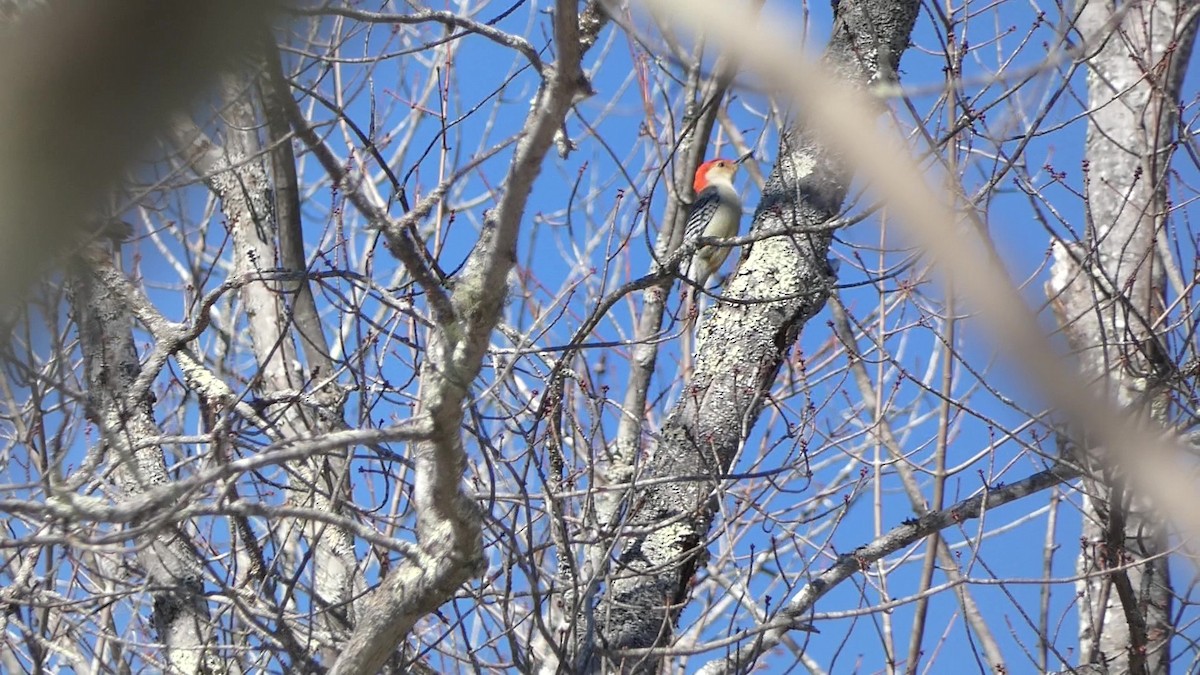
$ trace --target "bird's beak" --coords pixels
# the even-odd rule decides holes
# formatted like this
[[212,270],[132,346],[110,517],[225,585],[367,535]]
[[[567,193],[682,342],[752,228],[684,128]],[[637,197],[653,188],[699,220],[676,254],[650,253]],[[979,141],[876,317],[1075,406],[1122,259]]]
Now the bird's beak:
[[740,165],[742,164],[753,156],[753,149],[736,160],[736,164]]

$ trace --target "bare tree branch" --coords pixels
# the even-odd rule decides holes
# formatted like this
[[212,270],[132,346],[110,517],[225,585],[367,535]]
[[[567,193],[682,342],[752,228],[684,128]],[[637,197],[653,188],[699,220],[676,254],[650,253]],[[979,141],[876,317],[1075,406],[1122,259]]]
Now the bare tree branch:
[[503,193],[463,271],[455,281],[453,325],[444,325],[430,337],[429,356],[421,376],[425,395],[421,407],[433,421],[433,438],[415,447],[416,476],[412,498],[418,510],[417,533],[422,554],[393,571],[372,594],[351,639],[332,671],[338,675],[377,673],[419,618],[446,602],[453,589],[480,571],[482,543],[478,508],[460,489],[465,460],[460,427],[463,417],[462,404],[479,370],[490,336],[500,318],[507,289],[506,278],[515,261],[516,240],[533,183],[563,121],[580,94],[589,91],[580,66],[581,51],[576,4],[570,0],[557,2],[554,18],[554,36],[558,60],[544,69],[545,81],[534,100],[504,182]]
[[700,672],[704,675],[743,673],[751,672],[758,658],[777,644],[789,631],[807,627],[806,619],[817,601],[842,582],[862,571],[883,557],[919,540],[983,515],[987,511],[1078,477],[1078,470],[1062,464],[1012,484],[985,490],[946,509],[929,513],[892,530],[883,536],[840,557],[835,564],[808,582],[804,587],[775,618],[750,631],[749,643],[728,658],[710,662]]
[[[757,418],[770,385],[805,323],[821,309],[832,286],[826,257],[832,234],[820,231],[757,242],[724,293],[733,300],[758,300],[757,304],[723,303],[700,324],[694,375],[665,421],[653,454],[640,475],[641,480],[692,474],[714,476],[709,480],[635,488],[625,526],[647,532],[624,538],[606,593],[596,610],[602,644],[610,653],[668,644],[678,617],[687,601],[692,575],[705,558],[704,543],[715,514],[712,497],[720,482],[716,477],[728,472],[741,440]],[[798,124],[782,138],[776,163],[755,214],[752,232],[788,226],[814,227],[836,217],[849,185],[851,169],[811,128]],[[826,51],[826,60],[851,83],[865,86],[882,62],[894,73],[917,13],[916,4],[899,2],[843,2],[838,5],[838,26]],[[625,660],[618,656],[594,658],[588,667],[593,671],[609,669],[647,673],[658,669],[655,660],[637,657]],[[792,299],[773,302],[762,301],[765,295]]]

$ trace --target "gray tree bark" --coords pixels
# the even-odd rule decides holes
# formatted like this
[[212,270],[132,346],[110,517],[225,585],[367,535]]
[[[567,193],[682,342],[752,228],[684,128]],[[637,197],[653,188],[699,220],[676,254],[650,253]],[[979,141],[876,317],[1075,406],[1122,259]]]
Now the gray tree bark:
[[[636,533],[622,538],[606,590],[594,610],[600,646],[581,666],[593,672],[656,673],[662,658],[621,651],[670,645],[678,617],[688,601],[693,573],[703,565],[707,535],[715,515],[713,494],[730,468],[739,444],[761,410],[764,395],[806,322],[824,306],[834,282],[827,258],[832,232],[826,224],[838,214],[852,178],[852,168],[810,129],[799,123],[785,134],[753,220],[752,233],[781,231],[787,233],[755,242],[723,293],[728,299],[702,318],[697,340],[694,375],[666,419],[657,444],[636,481],[655,481],[653,485],[633,488],[627,498],[626,528]],[[834,31],[824,61],[844,81],[860,87],[895,73],[917,15],[919,3],[887,0],[845,0],[838,4]]]
[[[114,268],[102,241],[89,244],[76,262],[71,276],[72,308],[77,323],[87,385],[86,415],[101,430],[102,440],[93,457],[97,464],[104,461],[115,469],[115,478],[123,496],[131,500],[170,481],[161,447],[148,440],[163,436],[153,416],[149,381],[141,381],[142,367],[133,339],[133,314],[119,289],[124,274]],[[213,628],[203,586],[203,564],[181,526],[174,521],[169,510],[161,518],[145,517],[134,525],[146,531],[136,537],[137,556],[153,599],[152,625],[164,648],[167,672],[186,674],[223,672],[212,648]],[[66,484],[58,498],[71,505],[77,485]],[[80,476],[91,476],[92,471],[79,471]]]
[[[1185,2],[1150,0],[1116,7],[1106,2],[1090,2],[1082,7],[1078,24],[1087,41],[1089,105],[1085,174],[1088,222],[1083,242],[1055,242],[1052,277],[1046,289],[1084,374],[1103,387],[1109,399],[1162,425],[1169,421],[1169,402],[1158,384],[1172,369],[1158,336],[1164,311],[1167,174],[1183,76],[1195,39],[1195,7]],[[1076,570],[1086,577],[1079,582],[1079,661],[1110,673],[1169,673],[1168,647],[1173,631],[1167,553],[1169,549],[1167,520],[1150,510],[1149,503],[1130,494],[1121,473],[1103,469],[1085,452],[1089,439],[1076,438],[1067,457],[1085,467],[1082,545]]]
[[[301,240],[299,210],[284,199],[296,193],[293,174],[267,169],[287,162],[270,163],[267,148],[288,142],[281,137],[266,145],[259,137],[260,120],[254,104],[257,80],[267,76],[259,71],[251,76],[227,77],[222,81],[223,144],[219,145],[188,119],[177,117],[171,133],[192,168],[217,196],[230,231],[237,276],[250,280],[238,288],[248,319],[248,333],[260,372],[255,389],[264,406],[262,413],[277,440],[311,438],[344,427],[341,409],[343,397],[334,379],[327,345],[311,301],[303,256],[298,259],[291,245]],[[352,536],[346,529],[330,523],[285,520],[281,529],[284,549],[293,549],[301,537],[311,546],[315,600],[325,633],[315,637],[327,646],[346,638],[353,625],[357,565]],[[319,456],[302,459],[289,466],[288,498],[291,505],[345,516],[347,449],[343,457]],[[296,555],[296,565],[302,564],[303,555]],[[273,151],[290,154],[290,147]],[[281,213],[289,219],[285,222],[278,220]]]

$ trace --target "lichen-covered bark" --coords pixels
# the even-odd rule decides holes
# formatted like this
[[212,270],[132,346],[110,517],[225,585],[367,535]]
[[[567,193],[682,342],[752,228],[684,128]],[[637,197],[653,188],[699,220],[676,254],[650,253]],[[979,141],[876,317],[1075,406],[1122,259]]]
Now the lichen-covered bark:
[[[662,331],[670,290],[677,280],[675,276],[661,273],[682,243],[689,202],[685,194],[675,194],[668,202],[655,245],[651,274],[660,273],[662,277],[643,291],[634,334],[617,432],[606,460],[596,466],[597,487],[626,484],[633,475],[633,468],[641,448],[647,400],[661,342],[656,338]],[[598,489],[593,497],[595,505],[583,527],[596,534],[584,548],[580,563],[576,564],[564,525],[555,531],[556,563],[563,583],[562,600],[547,603],[552,609],[547,622],[556,627],[560,637],[569,639],[563,652],[571,655],[572,663],[587,663],[595,649],[596,631],[592,608],[598,585],[592,582],[608,573],[614,523],[619,522],[625,501],[625,491]],[[673,184],[678,192],[690,190],[694,170],[704,160],[721,105],[736,73],[730,59],[720,59],[711,79],[702,78],[703,68],[699,59],[689,71],[684,97],[687,102],[675,154]],[[549,407],[552,480],[561,488],[564,463],[553,461],[561,452],[556,431],[562,428],[562,377],[556,378],[543,400],[554,401]],[[541,673],[557,672],[562,666],[556,653],[544,645],[543,635],[534,636]],[[572,362],[569,354],[559,364]],[[560,508],[559,501],[551,501],[553,508]],[[594,309],[600,315],[602,306]]]
[[[1106,388],[1107,398],[1123,408],[1133,407],[1162,425],[1169,422],[1166,399],[1154,392],[1155,380],[1169,368],[1155,330],[1164,311],[1164,267],[1158,242],[1165,240],[1168,160],[1183,75],[1194,43],[1195,25],[1187,2],[1150,0],[1121,6],[1119,11],[1108,3],[1088,2],[1081,10],[1079,25],[1087,40],[1089,105],[1085,176],[1089,221],[1084,242],[1056,242],[1049,292],[1057,315],[1086,375]],[[1080,663],[1102,666],[1109,672],[1164,673],[1169,671],[1168,647],[1172,632],[1167,526],[1145,500],[1131,497],[1120,474],[1105,469],[1082,451],[1089,441],[1082,437],[1070,458],[1090,469],[1084,488],[1082,545],[1078,565]]]
[[[222,81],[224,141],[220,146],[187,119],[177,117],[172,130],[174,139],[192,166],[218,198],[233,243],[235,274],[253,280],[238,287],[259,372],[255,385],[265,399],[281,393],[295,393],[292,402],[278,404],[266,411],[279,439],[312,437],[341,427],[341,399],[327,362],[320,357],[329,352],[320,330],[309,323],[302,339],[308,356],[318,356],[302,373],[293,366],[300,362],[295,340],[294,310],[285,299],[296,297],[296,288],[307,284],[300,269],[282,262],[280,231],[264,146],[258,135],[259,120],[253,102],[253,78],[229,76]],[[346,635],[354,622],[354,591],[357,567],[353,538],[345,529],[330,524],[302,521],[283,529],[290,536],[302,536],[310,542],[315,596],[330,636]],[[346,461],[332,456],[300,460],[289,466],[288,499],[293,505],[333,513],[341,512],[346,493]],[[290,268],[292,279],[281,281],[275,271]],[[293,222],[286,225],[296,231],[300,224]]]
[[[142,368],[133,340],[133,315],[123,296],[104,280],[99,268],[112,268],[101,245],[93,244],[77,262],[71,280],[72,310],[78,327],[87,391],[85,414],[102,431],[102,440],[122,494],[131,499],[170,481],[161,447],[144,441],[163,435],[153,416],[149,391],[135,385]],[[137,538],[137,558],[145,573],[153,601],[151,622],[163,646],[168,672],[190,674],[214,671],[217,666],[212,646],[213,630],[203,589],[202,563],[196,555],[196,548],[170,523]]]
[[[756,241],[724,292],[731,302],[722,302],[703,318],[697,342],[694,375],[666,419],[657,444],[638,480],[689,477],[632,490],[627,526],[643,533],[624,538],[605,593],[596,610],[601,649],[586,666],[593,671],[655,672],[660,665],[655,657],[621,656],[616,650],[670,645],[675,623],[687,600],[692,577],[705,558],[704,542],[714,519],[713,493],[720,475],[728,471],[741,438],[759,414],[764,396],[805,323],[823,307],[833,282],[826,258],[832,234],[824,224],[839,213],[853,173],[847,163],[806,126],[795,126],[784,137],[754,217],[752,232],[789,230],[789,234]],[[865,86],[876,75],[896,72],[919,8],[914,1],[845,1],[838,3],[835,29],[824,59],[833,72],[852,85]]]

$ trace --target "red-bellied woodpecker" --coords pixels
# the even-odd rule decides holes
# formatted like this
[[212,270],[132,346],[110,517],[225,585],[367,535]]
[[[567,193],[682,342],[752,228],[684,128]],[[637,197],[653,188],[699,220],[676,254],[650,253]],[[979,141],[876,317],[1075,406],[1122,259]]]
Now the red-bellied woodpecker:
[[[731,183],[739,165],[736,160],[716,159],[702,163],[697,169],[694,181],[696,198],[687,220],[684,241],[690,241],[700,237],[727,238],[736,236],[739,232],[742,207],[740,197]],[[702,289],[710,276],[718,270],[729,254],[730,246],[701,245],[695,252],[684,275]]]

